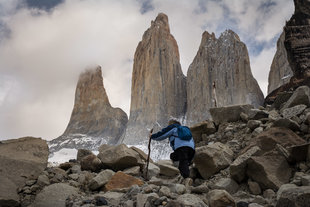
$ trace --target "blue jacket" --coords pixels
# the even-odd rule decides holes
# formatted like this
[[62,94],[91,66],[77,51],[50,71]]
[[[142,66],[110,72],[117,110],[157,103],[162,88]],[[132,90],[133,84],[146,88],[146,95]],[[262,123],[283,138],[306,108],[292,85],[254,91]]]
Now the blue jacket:
[[192,138],[189,140],[183,140],[179,138],[178,137],[178,130],[177,126],[180,126],[177,124],[174,124],[170,125],[158,132],[154,134],[152,134],[151,139],[159,141],[169,138],[170,145],[174,151],[175,150],[178,148],[186,146],[195,149],[195,146],[193,138]]

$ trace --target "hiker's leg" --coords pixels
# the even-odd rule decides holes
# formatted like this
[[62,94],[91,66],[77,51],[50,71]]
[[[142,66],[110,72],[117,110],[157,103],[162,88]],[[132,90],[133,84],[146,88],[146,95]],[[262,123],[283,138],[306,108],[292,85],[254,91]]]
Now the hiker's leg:
[[170,155],[170,159],[175,162],[176,161],[178,161],[178,157],[176,152],[172,152]]
[[179,161],[179,167],[178,167],[183,178],[185,178],[189,177],[189,173],[190,174],[188,163],[189,164],[188,156],[186,147],[181,147],[176,150],[176,154],[178,155]]
[[193,161],[195,154],[195,150],[191,148],[188,148],[188,152],[187,150],[188,155],[189,165],[191,165]]

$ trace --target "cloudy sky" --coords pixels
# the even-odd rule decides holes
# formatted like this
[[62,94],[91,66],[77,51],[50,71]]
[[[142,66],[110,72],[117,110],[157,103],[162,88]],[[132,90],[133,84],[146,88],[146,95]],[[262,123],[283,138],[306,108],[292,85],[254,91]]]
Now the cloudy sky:
[[101,65],[103,71],[104,83],[112,106],[121,108],[129,114],[131,79],[134,52],[144,32],[150,25],[151,20],[155,19],[159,11],[168,14],[171,31],[178,43],[180,54],[182,69],[185,74],[198,49],[203,31],[214,32],[217,37],[226,29],[231,29],[237,33],[242,41],[246,43],[250,57],[252,72],[262,90],[266,95],[269,69],[276,49],[276,42],[282,30],[286,20],[290,18],[294,10],[293,0],[0,0],[0,139],[7,139],[25,136],[35,136],[50,140],[61,135],[67,126],[73,106],[75,88],[79,73],[86,68]]

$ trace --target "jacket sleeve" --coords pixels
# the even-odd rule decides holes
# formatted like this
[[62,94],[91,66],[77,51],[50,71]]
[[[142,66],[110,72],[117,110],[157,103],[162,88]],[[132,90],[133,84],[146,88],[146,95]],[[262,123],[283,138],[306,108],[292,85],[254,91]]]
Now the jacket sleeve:
[[171,136],[172,136],[175,131],[174,128],[175,130],[175,126],[173,125],[169,125],[169,126],[154,134],[152,134],[151,139],[156,140],[158,141],[163,140]]

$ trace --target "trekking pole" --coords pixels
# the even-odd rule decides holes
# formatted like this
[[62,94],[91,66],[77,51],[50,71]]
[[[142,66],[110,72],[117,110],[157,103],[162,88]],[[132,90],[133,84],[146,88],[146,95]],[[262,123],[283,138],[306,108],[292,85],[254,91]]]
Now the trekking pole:
[[148,169],[150,156],[151,148],[151,136],[153,131],[153,127],[150,131],[149,136],[148,151],[147,163],[146,168],[145,179],[148,180]]

